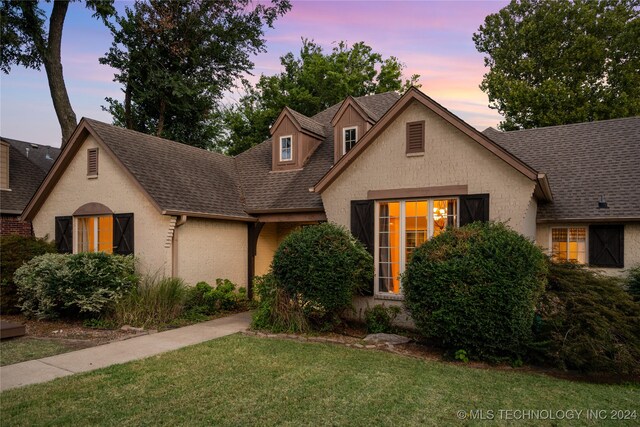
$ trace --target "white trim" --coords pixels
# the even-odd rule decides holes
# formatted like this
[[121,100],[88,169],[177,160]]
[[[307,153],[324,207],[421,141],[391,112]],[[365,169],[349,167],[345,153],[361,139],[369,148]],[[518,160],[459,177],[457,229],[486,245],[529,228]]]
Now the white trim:
[[[293,161],[293,135],[288,135],[284,136],[279,137],[279,161],[282,162],[289,161]],[[283,146],[282,144],[284,139],[286,139],[289,138],[290,142],[290,158],[288,159],[283,159],[282,156]]]
[[342,153],[343,155],[347,153],[346,146],[346,140],[345,135],[346,131],[351,130],[355,130],[355,141],[352,147],[351,148],[357,143],[358,139],[358,126],[353,126],[349,127],[346,127],[342,128]]

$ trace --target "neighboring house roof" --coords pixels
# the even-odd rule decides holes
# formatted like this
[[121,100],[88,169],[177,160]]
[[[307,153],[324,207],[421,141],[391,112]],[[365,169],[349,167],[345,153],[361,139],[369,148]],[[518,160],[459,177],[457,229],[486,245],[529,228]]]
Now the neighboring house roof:
[[60,149],[53,147],[1,137],[0,139],[9,144],[9,183],[10,191],[0,191],[0,214],[20,215],[36,191],[59,154]]
[[[272,157],[271,138],[241,154],[236,157],[238,169],[245,195],[247,211],[251,213],[260,213],[268,211],[320,211],[324,209],[320,195],[309,191],[332,167],[334,158],[332,118],[343,103],[339,103],[311,117],[312,120],[323,125],[325,138],[310,158],[304,168],[297,170],[272,172]],[[388,92],[380,94],[354,98],[375,116],[380,117],[396,103],[400,97],[396,92]]]
[[[539,204],[537,217],[539,221],[550,221],[580,219],[640,219],[640,117],[625,118],[506,132],[501,132],[491,128],[486,129],[483,133],[530,165],[547,174],[554,197],[553,203]],[[601,195],[605,197],[609,209],[598,209],[598,202]]]

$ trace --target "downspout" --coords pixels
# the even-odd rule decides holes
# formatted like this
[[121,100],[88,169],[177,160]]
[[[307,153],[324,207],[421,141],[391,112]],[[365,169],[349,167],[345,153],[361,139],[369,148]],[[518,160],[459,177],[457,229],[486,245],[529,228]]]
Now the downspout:
[[172,277],[177,277],[178,271],[178,252],[177,243],[178,245],[177,229],[183,225],[187,222],[187,215],[181,215],[176,222],[173,233],[172,238],[172,243],[171,247],[172,253],[172,265],[171,269],[172,273]]

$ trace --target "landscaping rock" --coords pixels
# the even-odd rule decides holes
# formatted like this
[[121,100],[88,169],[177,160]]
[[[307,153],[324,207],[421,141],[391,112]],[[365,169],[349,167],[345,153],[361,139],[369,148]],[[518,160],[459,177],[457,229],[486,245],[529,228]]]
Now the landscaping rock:
[[394,345],[399,344],[403,344],[407,343],[411,341],[411,339],[400,335],[392,334],[380,333],[375,334],[370,334],[365,337],[364,341],[370,342],[385,343]]
[[120,328],[123,331],[139,332],[143,332],[145,328],[141,328],[133,327],[129,325],[125,325]]

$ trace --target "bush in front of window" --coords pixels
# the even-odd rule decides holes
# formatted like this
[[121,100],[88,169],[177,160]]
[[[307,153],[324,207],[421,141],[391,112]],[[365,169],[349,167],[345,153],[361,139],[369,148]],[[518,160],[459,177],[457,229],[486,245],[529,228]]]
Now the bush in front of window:
[[41,319],[50,319],[62,316],[98,315],[107,311],[118,300],[132,289],[138,279],[135,273],[135,261],[133,256],[112,255],[99,252],[97,253],[63,254],[45,254],[34,258],[15,271],[14,278],[18,291],[20,308],[25,315]]
[[272,269],[275,280],[288,297],[299,302],[307,318],[314,327],[324,329],[329,328],[338,321],[341,313],[347,308],[351,306],[352,298],[356,292],[369,285],[373,279],[373,259],[361,243],[356,240],[345,228],[331,223],[322,224],[303,227],[289,234],[283,241],[275,253],[272,265]]
[[367,307],[364,312],[365,323],[368,333],[372,334],[381,333],[390,333],[394,331],[393,323],[400,312],[400,307],[396,306],[375,305],[374,307]]
[[407,267],[402,281],[406,307],[420,332],[428,338],[436,340],[451,351],[464,349],[470,359],[495,361],[514,360],[525,355],[530,340],[536,305],[545,287],[547,267],[546,256],[530,241],[501,223],[483,223],[477,222],[460,228],[450,228],[416,249]]
[[17,289],[14,280],[14,274],[16,270],[33,257],[47,253],[52,253],[56,251],[54,243],[50,242],[43,238],[28,237],[16,235],[4,236],[0,240],[0,313],[5,314],[19,313]]
[[534,326],[534,340],[531,346],[530,356],[537,362],[584,372],[605,372],[623,375],[640,373],[640,306],[624,289],[622,279],[603,275],[576,263],[561,263],[551,262],[547,290],[540,301]]

